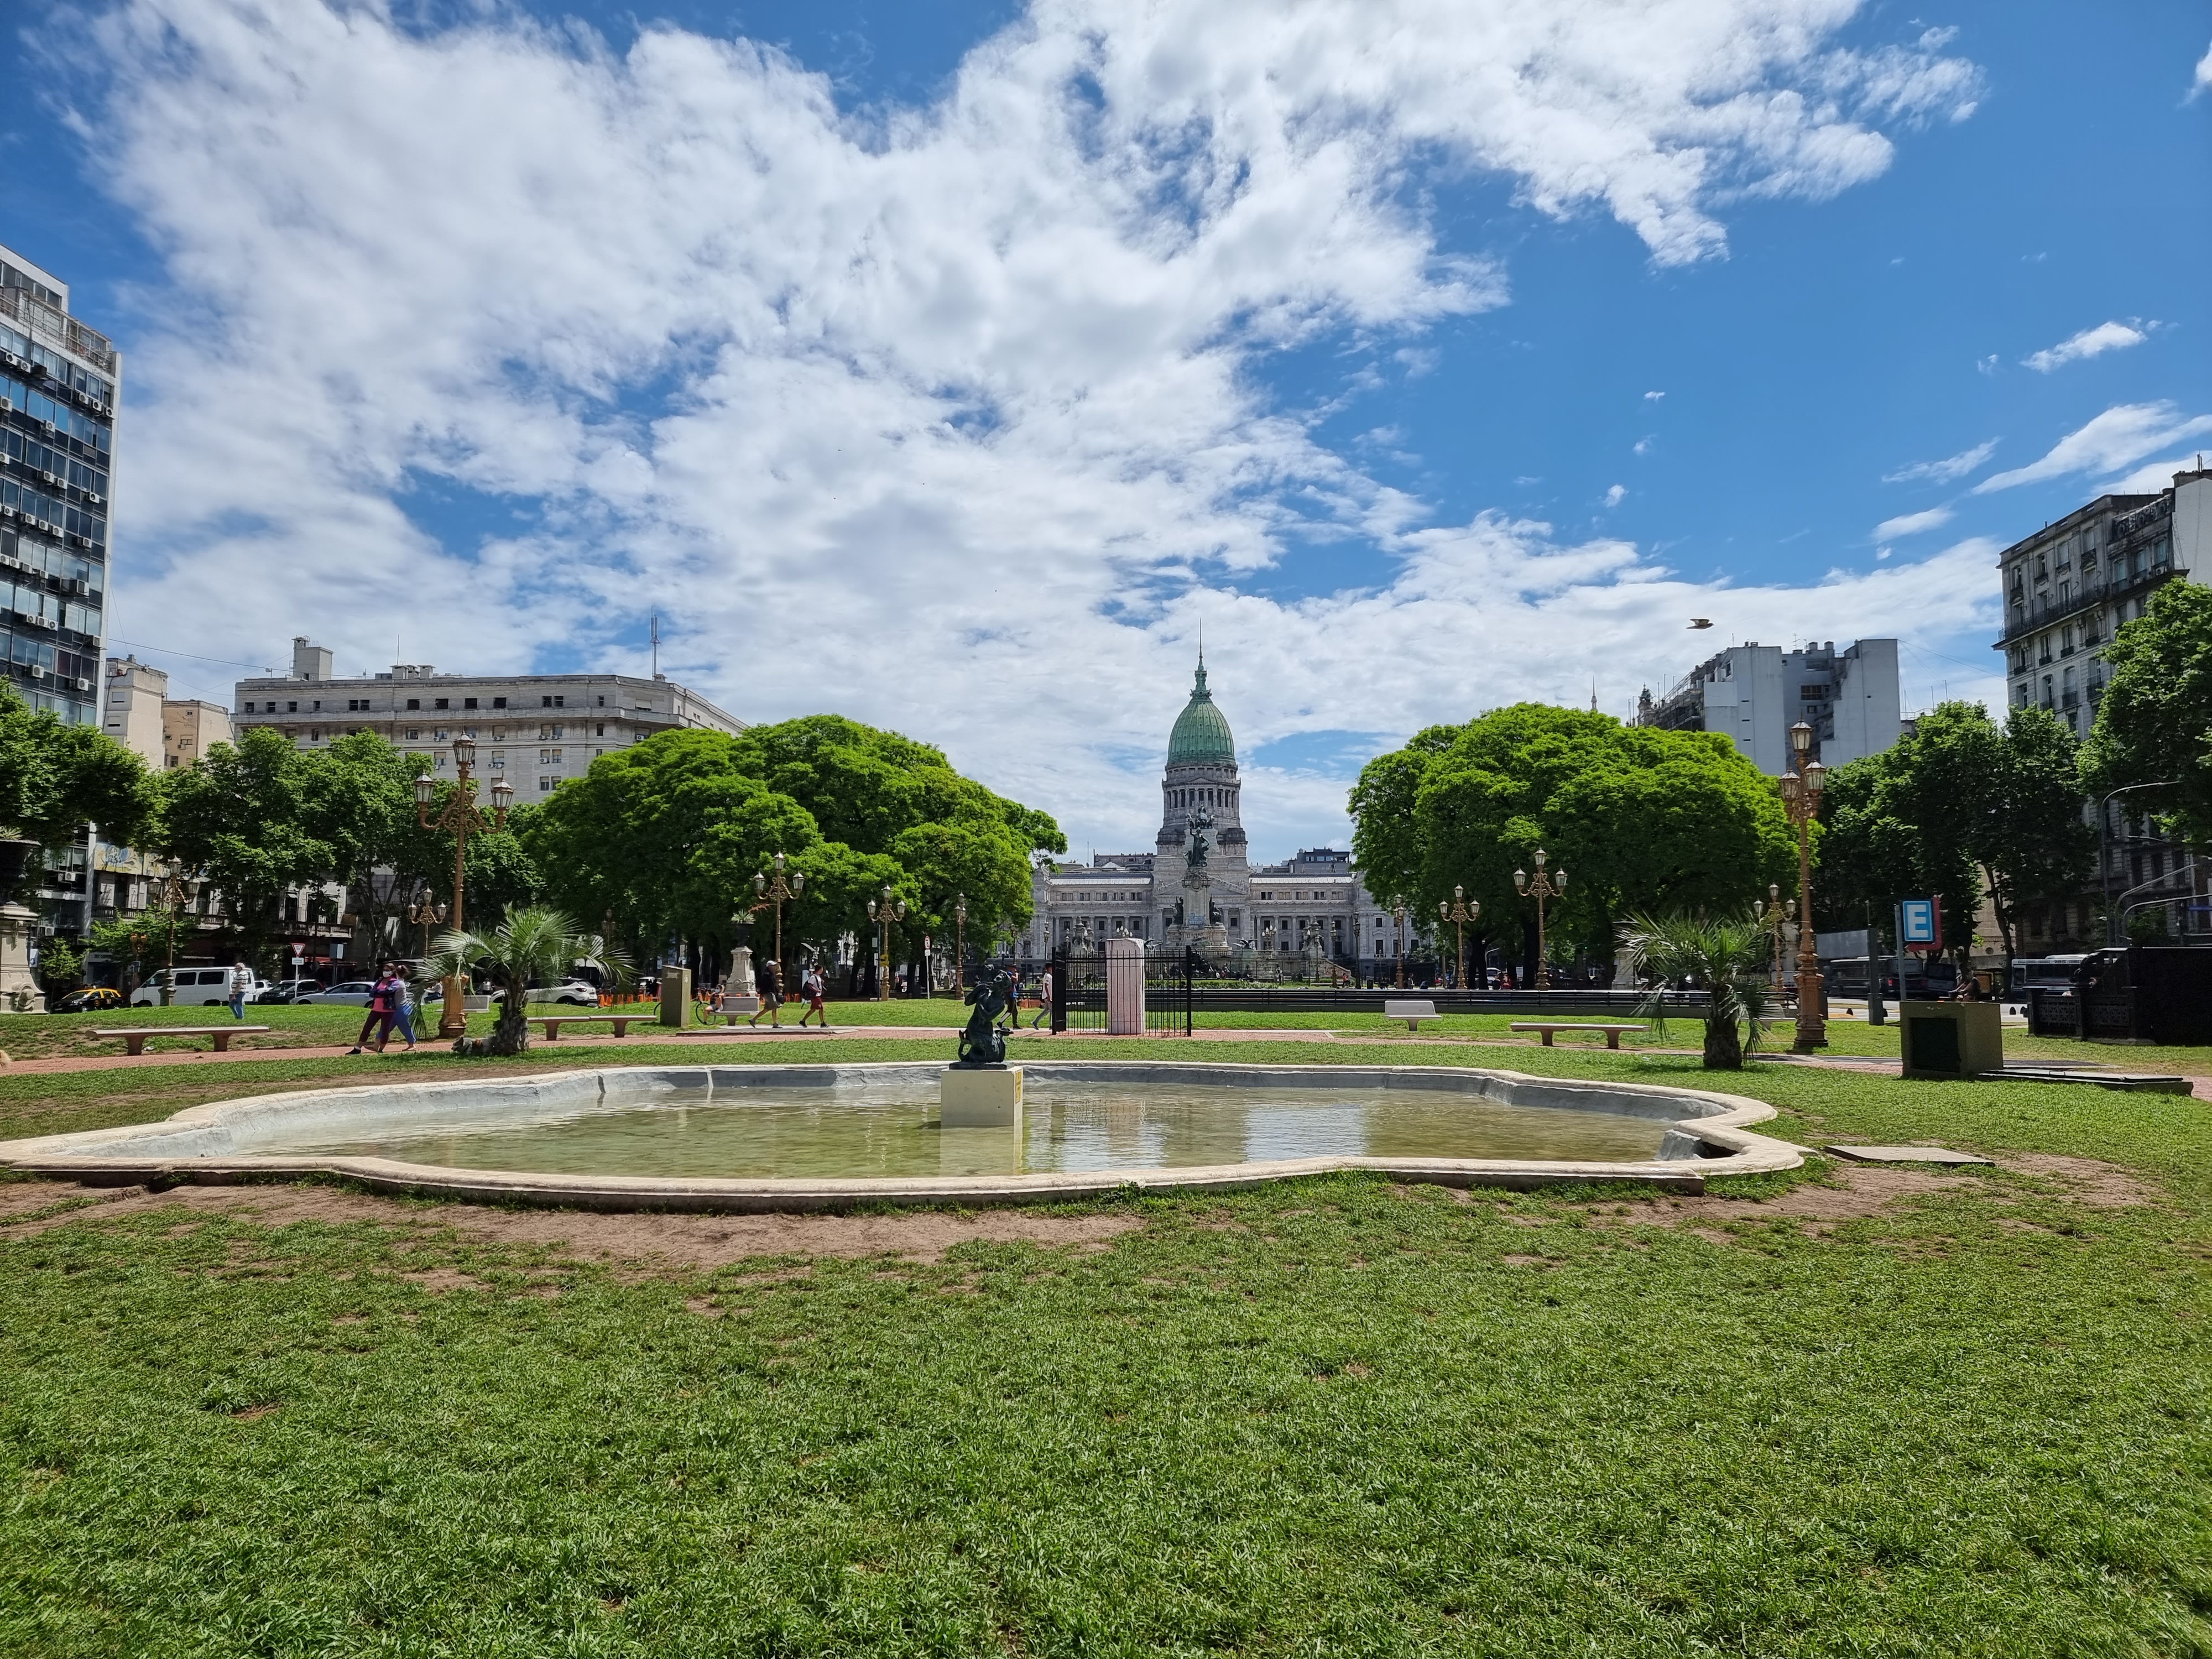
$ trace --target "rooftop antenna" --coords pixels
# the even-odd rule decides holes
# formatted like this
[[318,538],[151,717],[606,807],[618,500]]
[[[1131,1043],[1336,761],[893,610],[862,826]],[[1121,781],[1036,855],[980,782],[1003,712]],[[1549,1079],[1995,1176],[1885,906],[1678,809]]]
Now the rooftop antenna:
[[658,647],[660,641],[658,626],[657,611],[652,614],[650,625],[651,656],[651,671],[653,678],[658,679]]

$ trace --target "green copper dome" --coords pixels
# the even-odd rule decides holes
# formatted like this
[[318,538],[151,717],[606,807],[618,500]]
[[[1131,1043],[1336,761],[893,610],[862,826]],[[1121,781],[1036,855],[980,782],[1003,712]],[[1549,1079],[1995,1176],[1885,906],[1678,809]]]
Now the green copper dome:
[[1227,720],[1214,704],[1207,688],[1206,671],[1201,661],[1196,670],[1194,686],[1188,702],[1171,729],[1167,765],[1218,765],[1232,767],[1237,763],[1234,740]]

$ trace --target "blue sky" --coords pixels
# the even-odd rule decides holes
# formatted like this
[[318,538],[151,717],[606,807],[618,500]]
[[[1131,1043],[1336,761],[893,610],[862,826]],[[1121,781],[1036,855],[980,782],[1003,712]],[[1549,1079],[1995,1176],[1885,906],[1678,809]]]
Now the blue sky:
[[20,87],[0,129],[0,239],[72,283],[76,310],[126,349],[112,629],[204,696],[227,687],[228,660],[276,661],[295,632],[333,644],[343,671],[422,659],[447,667],[637,665],[656,609],[673,670],[747,718],[835,708],[945,744],[962,766],[1061,816],[1079,846],[1148,843],[1157,757],[1203,624],[1215,689],[1244,746],[1255,854],[1343,836],[1342,791],[1363,758],[1419,726],[1526,696],[1627,707],[1727,639],[1903,638],[1909,702],[1996,694],[1994,550],[2098,492],[2212,444],[2212,8],[1970,4],[1933,12],[1832,0],[1369,0],[1285,14],[1259,2],[539,8],[125,0],[40,9],[9,39]]

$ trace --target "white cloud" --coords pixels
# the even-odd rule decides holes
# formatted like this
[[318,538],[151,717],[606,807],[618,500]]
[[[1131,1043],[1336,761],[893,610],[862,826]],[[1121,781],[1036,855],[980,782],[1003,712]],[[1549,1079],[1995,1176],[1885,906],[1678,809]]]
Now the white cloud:
[[2206,52],[2196,65],[2190,97],[2193,97],[2197,94],[2212,88],[2212,46],[2208,46]]
[[2113,319],[2085,330],[2051,347],[2036,352],[2022,360],[2025,367],[2046,374],[2064,364],[2139,344],[2149,337],[2142,328]]
[[1949,507],[1939,507],[1887,520],[1875,527],[1874,537],[1878,542],[1920,533],[1939,527],[1951,521],[1954,515]]
[[1636,442],[1632,447],[1632,453],[1639,457],[1649,453],[1655,441],[1655,436],[1647,435]]
[[1609,508],[1617,507],[1627,493],[1626,486],[1617,483],[1607,489],[1605,496],[1605,504]]
[[2112,406],[2061,440],[2043,458],[2023,467],[1990,477],[1973,487],[1978,495],[2075,474],[2112,472],[2132,465],[2151,453],[2197,433],[2212,430],[2212,416],[2185,417],[2171,402]]
[[1912,464],[1882,477],[1884,483],[1920,482],[1951,483],[1966,475],[1983,465],[1998,447],[1998,440],[1993,439],[1941,460]]
[[[299,631],[375,664],[404,624],[409,656],[488,670],[558,660],[634,669],[643,611],[669,619],[664,665],[740,714],[769,719],[830,706],[945,743],[957,761],[1107,843],[1144,835],[1158,744],[1182,698],[1199,622],[1245,745],[1340,723],[1346,702],[1395,710],[1408,727],[1522,695],[1571,699],[1591,656],[1656,678],[1676,671],[1680,613],[1756,617],[1772,635],[1813,607],[1875,632],[1978,615],[1987,582],[1906,572],[1744,592],[1680,580],[1621,542],[1561,544],[1545,526],[1483,518],[1451,531],[1267,403],[1254,368],[1278,349],[1335,335],[1401,337],[1506,300],[1498,268],[1442,247],[1411,177],[1437,157],[1504,178],[1543,214],[1609,213],[1668,265],[1722,252],[1721,211],[1743,195],[1826,197],[1887,167],[1887,126],[1962,115],[1977,91],[1972,66],[1923,51],[1838,48],[1848,0],[1662,0],[1632,10],[1531,0],[1367,0],[1284,10],[1262,0],[1044,0],[969,55],[937,102],[857,114],[838,109],[830,83],[770,48],[653,27],[622,54],[483,7],[467,28],[396,27],[381,7],[121,0],[98,13],[56,13],[48,45],[85,76],[96,171],[167,263],[130,346],[128,464],[118,468],[117,631],[249,659]],[[1364,546],[1339,590],[1300,599],[1254,595],[1245,578],[1314,541]],[[444,545],[417,499],[462,489],[513,530]],[[1467,638],[1497,642],[1471,670]]]
[[2200,467],[2203,461],[2202,454],[2184,453],[2139,466],[2125,476],[2109,482],[2105,487],[2114,494],[2149,494],[2160,492],[2172,486],[2174,474]]
[[1646,401],[1656,401],[1663,398],[1666,394],[1663,390],[1646,391],[1644,396]]

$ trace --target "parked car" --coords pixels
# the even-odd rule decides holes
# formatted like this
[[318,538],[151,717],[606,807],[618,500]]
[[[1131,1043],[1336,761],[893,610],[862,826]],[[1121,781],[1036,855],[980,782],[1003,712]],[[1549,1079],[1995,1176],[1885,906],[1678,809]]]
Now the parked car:
[[319,988],[297,996],[293,1000],[300,1004],[368,1006],[374,991],[375,981],[362,980],[337,983],[327,988]]
[[55,1006],[55,1012],[69,1013],[117,1009],[125,1006],[121,993],[112,987],[88,987],[71,992],[62,997]]
[[[215,1006],[227,1004],[230,999],[229,982],[231,969],[227,967],[185,968],[159,970],[134,993],[130,1000],[132,1006],[161,1006],[162,984],[173,971],[174,988],[171,1006]],[[256,975],[247,990],[246,1001],[258,1001],[269,987]]]
[[550,983],[532,983],[528,988],[528,1000],[532,1001],[594,1007],[599,1006],[599,992],[598,986],[580,978],[571,977],[564,981]]
[[266,1004],[287,1004],[297,1001],[302,997],[322,988],[320,981],[307,978],[295,978],[280,981],[268,988],[256,1000]]

